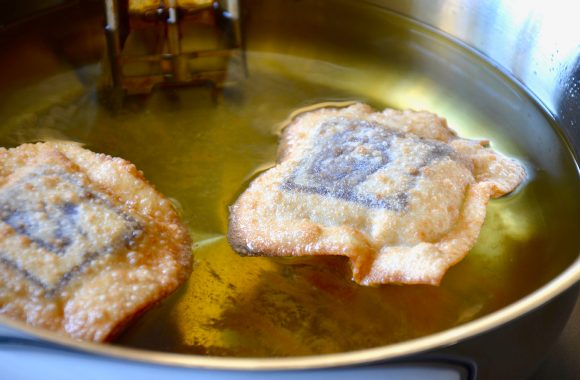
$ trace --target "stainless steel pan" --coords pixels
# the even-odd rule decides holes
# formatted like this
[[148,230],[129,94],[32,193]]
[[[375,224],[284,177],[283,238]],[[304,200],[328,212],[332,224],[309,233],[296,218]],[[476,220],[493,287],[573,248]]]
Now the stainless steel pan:
[[[64,370],[59,378],[66,378],[68,363],[89,363],[91,370],[102,375],[137,374],[144,376],[172,375],[176,378],[223,378],[249,376],[269,378],[274,374],[281,378],[314,378],[322,374],[336,376],[379,376],[387,373],[392,376],[457,378],[506,379],[520,378],[529,374],[561,332],[578,298],[580,271],[580,262],[577,258],[547,283],[524,297],[493,313],[454,328],[416,339],[370,349],[335,354],[289,358],[246,359],[173,354],[145,351],[116,346],[76,342],[2,318],[0,345],[0,368],[7,373],[28,373],[25,368],[16,369],[9,364],[25,358],[34,360],[40,368]],[[512,80],[527,90],[555,121],[558,129],[576,160],[580,154],[580,25],[576,22],[574,2],[476,1],[463,0],[439,1],[411,1],[367,0],[368,5],[400,14],[452,39],[470,49],[501,71],[507,80]],[[58,10],[52,19],[60,29],[69,28],[66,40],[57,31],[37,38],[45,49],[59,49],[69,62],[79,66],[99,59],[104,48],[101,34],[101,24],[58,18]],[[5,16],[4,25],[11,25],[38,11],[54,10],[53,6],[67,8],[71,3],[55,1],[29,7],[22,4]],[[549,140],[543,139],[530,127],[529,135],[521,136],[524,140],[537,137],[538,152],[550,154]],[[14,47],[13,42],[20,37],[11,34],[13,26],[1,30],[0,46]],[[21,62],[29,67],[31,81],[43,77],[42,69],[30,62]],[[98,13],[102,10],[97,2],[86,2],[72,6],[88,7]],[[10,84],[10,66],[1,75],[4,84]],[[251,17],[252,9],[259,1],[248,1],[245,6]],[[348,28],[348,20],[339,20],[341,24]],[[271,15],[276,19],[283,19],[283,15]],[[23,40],[20,46],[25,47],[29,41]],[[21,51],[16,57],[27,57]],[[50,21],[44,27],[51,28]]]

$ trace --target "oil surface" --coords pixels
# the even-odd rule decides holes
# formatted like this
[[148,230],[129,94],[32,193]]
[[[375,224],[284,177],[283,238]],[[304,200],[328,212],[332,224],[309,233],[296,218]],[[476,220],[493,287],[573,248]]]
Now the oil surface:
[[[573,159],[546,116],[523,92],[478,57],[426,29],[377,8],[352,1],[249,1],[246,29],[248,77],[214,98],[206,88],[159,89],[149,96],[128,98],[121,109],[111,110],[97,92],[101,69],[98,63],[73,68],[48,51],[39,51],[45,62],[53,62],[54,69],[33,83],[7,84],[0,92],[0,146],[50,139],[68,139],[82,142],[90,149],[131,160],[162,193],[174,200],[194,238],[194,267],[190,282],[139,320],[118,339],[117,344],[161,351],[224,356],[289,356],[339,352],[385,345],[441,331],[467,322],[504,307],[548,282],[575,259],[580,248],[575,227],[580,210],[580,183]],[[448,272],[440,286],[401,286],[361,287],[352,282],[345,258],[278,258],[240,257],[230,249],[225,238],[229,206],[257,173],[272,165],[277,147],[276,129],[295,109],[323,101],[349,101],[364,101],[376,107],[427,109],[444,116],[461,137],[488,137],[495,149],[524,161],[529,177],[516,193],[491,202],[480,239],[466,258]]]

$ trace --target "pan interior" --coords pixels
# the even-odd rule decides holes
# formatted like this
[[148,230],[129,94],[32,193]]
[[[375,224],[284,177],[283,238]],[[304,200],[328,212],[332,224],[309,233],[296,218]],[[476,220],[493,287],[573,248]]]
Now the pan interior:
[[[148,96],[126,98],[121,107],[113,107],[102,91],[102,16],[91,7],[63,10],[77,16],[67,29],[58,26],[45,38],[40,37],[49,23],[41,19],[2,42],[12,54],[1,61],[0,118],[0,146],[50,139],[78,140],[88,148],[131,160],[158,189],[175,202],[194,238],[194,270],[188,283],[130,327],[114,344],[158,351],[232,357],[267,357],[313,355],[381,346],[442,331],[496,311],[539,288],[564,270],[578,256],[577,217],[580,213],[580,183],[574,159],[548,115],[521,89],[477,55],[431,31],[387,11],[355,1],[292,1],[253,0],[245,2],[248,77],[214,98],[207,88],[179,88],[158,90]],[[494,148],[525,162],[529,178],[515,194],[491,202],[479,241],[467,257],[447,273],[441,286],[401,286],[361,287],[352,282],[347,261],[342,258],[278,258],[240,257],[230,249],[226,241],[227,209],[254,176],[275,162],[278,126],[296,109],[323,101],[362,101],[377,107],[427,109],[446,117],[451,127],[464,137],[490,139]]]

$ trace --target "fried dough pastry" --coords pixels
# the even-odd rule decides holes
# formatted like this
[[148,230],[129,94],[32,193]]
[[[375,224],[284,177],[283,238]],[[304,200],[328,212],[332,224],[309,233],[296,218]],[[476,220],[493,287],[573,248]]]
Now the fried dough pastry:
[[519,163],[492,150],[486,142],[459,138],[447,125],[445,120],[429,112],[401,111],[390,109],[375,113],[368,105],[357,104],[344,108],[324,108],[298,115],[283,131],[278,164],[255,179],[230,209],[229,242],[239,254],[274,256],[341,255],[350,258],[354,280],[364,286],[392,283],[438,285],[447,270],[462,259],[475,243],[484,220],[488,200],[510,192],[525,178],[525,171]]
[[191,263],[191,242],[188,232],[179,219],[171,204],[148,183],[134,165],[122,159],[94,153],[66,141],[23,145],[12,149],[0,148],[0,313],[38,327],[66,333],[77,339],[96,341],[110,340],[129,322],[148,308],[175,290],[189,276]]

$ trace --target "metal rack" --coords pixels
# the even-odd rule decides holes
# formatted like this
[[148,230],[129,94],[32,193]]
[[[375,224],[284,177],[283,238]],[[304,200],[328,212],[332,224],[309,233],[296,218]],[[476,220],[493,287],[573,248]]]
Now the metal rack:
[[237,81],[246,75],[246,66],[240,21],[239,0],[214,1],[206,0],[163,0],[155,1],[105,0],[106,12],[106,22],[107,50],[111,84],[113,88],[121,89],[127,94],[140,94],[149,93],[155,86],[177,86],[210,84],[216,88],[221,88]]

